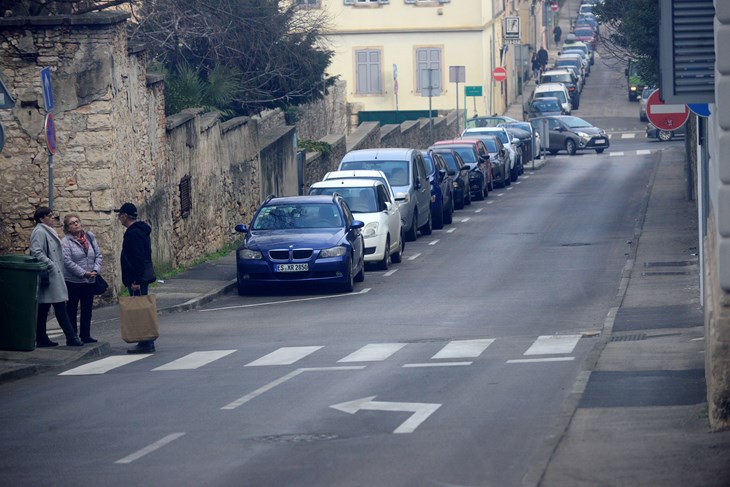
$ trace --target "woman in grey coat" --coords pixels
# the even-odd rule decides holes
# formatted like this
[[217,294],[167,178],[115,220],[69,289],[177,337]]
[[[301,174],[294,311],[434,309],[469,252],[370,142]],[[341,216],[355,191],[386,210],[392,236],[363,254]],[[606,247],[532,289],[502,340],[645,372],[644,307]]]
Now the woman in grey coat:
[[68,292],[67,312],[75,333],[77,329],[77,313],[80,304],[80,340],[85,343],[94,343],[98,341],[90,336],[91,319],[94,294],[94,283],[102,265],[102,256],[94,234],[84,230],[80,218],[77,214],[71,213],[64,216],[64,236],[61,241],[62,245],[64,262],[64,277]]
[[37,207],[34,216],[36,225],[31,235],[30,244],[30,254],[46,264],[48,268],[50,283],[46,286],[40,287],[38,295],[38,308],[36,338],[36,347],[51,347],[59,344],[51,341],[46,332],[46,322],[51,305],[53,305],[56,317],[65,335],[67,346],[82,346],[83,344],[73,329],[68,317],[66,306],[68,295],[63,273],[64,265],[61,241],[56,231],[53,227],[55,215],[49,207]]

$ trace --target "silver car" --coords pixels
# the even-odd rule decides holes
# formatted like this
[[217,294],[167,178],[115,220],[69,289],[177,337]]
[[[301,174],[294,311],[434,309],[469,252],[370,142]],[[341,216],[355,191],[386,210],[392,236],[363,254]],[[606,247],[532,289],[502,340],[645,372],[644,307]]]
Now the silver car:
[[400,208],[406,240],[411,241],[416,240],[419,230],[422,235],[428,235],[432,234],[431,201],[431,188],[423,156],[418,150],[405,148],[379,148],[350,151],[343,158],[338,166],[339,171],[366,169],[373,170],[380,170],[385,174],[395,194],[395,198]]

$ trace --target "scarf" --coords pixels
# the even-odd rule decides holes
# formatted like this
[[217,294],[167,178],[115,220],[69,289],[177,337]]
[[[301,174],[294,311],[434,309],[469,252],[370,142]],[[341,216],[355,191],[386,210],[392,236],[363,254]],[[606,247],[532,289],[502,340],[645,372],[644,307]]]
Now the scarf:
[[86,254],[87,253],[88,255],[89,244],[85,231],[81,231],[78,236],[73,236],[75,240],[81,244]]

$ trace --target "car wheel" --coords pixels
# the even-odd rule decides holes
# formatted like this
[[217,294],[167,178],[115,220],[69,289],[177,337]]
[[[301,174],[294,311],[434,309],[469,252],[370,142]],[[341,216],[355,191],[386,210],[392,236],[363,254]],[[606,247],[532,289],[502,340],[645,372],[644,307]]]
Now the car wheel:
[[[364,256],[363,256],[360,263],[360,271],[355,274],[354,279],[355,282],[363,282],[365,278],[365,267]],[[364,244],[363,247],[364,249]]]
[[442,199],[442,208],[434,213],[432,210],[433,222],[433,229],[442,229],[444,225],[444,215],[445,207]]
[[412,221],[410,229],[406,232],[406,240],[411,241],[415,241],[417,238],[417,229],[418,231],[417,222],[417,210],[414,210]]
[[519,169],[518,167],[514,167],[511,172],[510,177],[511,182],[515,182],[518,180],[519,176]]
[[405,240],[403,232],[401,232],[399,250],[395,253],[391,255],[391,262],[396,263],[400,263],[402,260],[403,253],[405,248]]
[[485,188],[483,185],[477,192],[475,198],[478,201],[484,200],[484,192]]
[[465,190],[465,203],[464,201],[465,206],[471,205],[472,202],[471,193],[469,189]]
[[658,133],[658,136],[657,136],[660,141],[665,141],[663,142],[670,141],[673,137],[673,132],[671,131],[660,130]]
[[603,148],[599,148],[601,149],[596,149],[596,153],[600,154],[604,152],[605,149]]
[[381,270],[388,270],[390,261],[390,238],[388,235],[386,238],[384,254],[383,258],[377,264],[377,268]]
[[453,223],[453,215],[454,207],[453,192],[450,199],[449,198],[449,203],[448,207],[445,212],[443,217],[444,223],[449,224]]
[[511,168],[508,173],[506,166],[505,171],[503,175],[503,182],[505,186],[510,186],[512,181],[511,179],[511,175],[513,170]]
[[429,209],[428,215],[427,222],[421,227],[419,229],[422,235],[431,235],[433,227],[432,222],[432,216],[430,211]]
[[571,139],[567,139],[565,143],[565,148],[569,155],[575,155],[577,150],[576,142]]
[[462,192],[459,199],[455,204],[455,209],[463,209],[465,205],[465,197],[464,192]]
[[341,288],[343,292],[349,293],[354,290],[354,277],[352,269],[352,259],[350,258],[347,262],[347,280],[343,283]]

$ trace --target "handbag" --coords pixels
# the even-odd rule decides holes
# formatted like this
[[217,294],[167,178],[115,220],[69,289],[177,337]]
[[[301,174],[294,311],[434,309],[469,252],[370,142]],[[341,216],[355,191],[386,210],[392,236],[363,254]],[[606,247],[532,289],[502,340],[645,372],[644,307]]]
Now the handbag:
[[101,295],[105,293],[108,288],[108,284],[105,280],[101,275],[102,274],[97,274],[95,279],[93,291],[93,295]]
[[149,284],[155,282],[157,279],[154,270],[153,265],[151,261],[144,262],[144,265],[142,275],[142,283]]
[[146,295],[123,296],[119,297],[119,302],[121,329],[122,339],[128,343],[133,343],[143,341],[152,341],[159,337],[158,324],[158,319],[156,305],[156,297],[154,294]]

